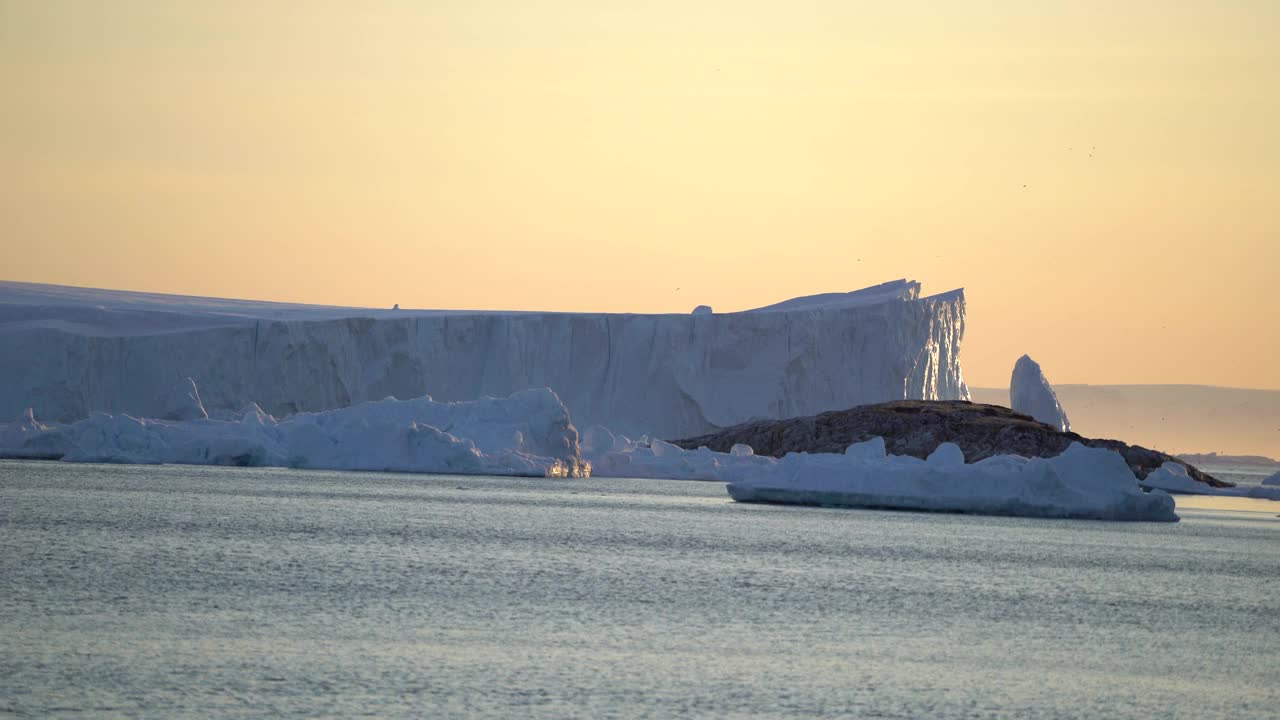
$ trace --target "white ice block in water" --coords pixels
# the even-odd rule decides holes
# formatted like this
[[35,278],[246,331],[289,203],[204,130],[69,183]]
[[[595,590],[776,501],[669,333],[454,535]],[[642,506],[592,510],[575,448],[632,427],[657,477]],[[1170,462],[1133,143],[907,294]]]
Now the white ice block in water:
[[69,462],[159,463],[294,467],[301,468],[562,477],[589,475],[589,467],[582,462],[577,433],[562,402],[546,388],[522,391],[505,398],[453,403],[435,402],[429,397],[401,401],[391,398],[318,413],[299,413],[280,421],[251,404],[237,420],[196,419],[181,421],[153,420],[101,413],[67,426],[49,427],[26,415],[0,435],[0,454],[17,457],[58,456]]
[[1174,500],[1161,489],[1145,493],[1122,457],[1112,450],[1091,449],[1074,442],[1061,456],[1046,459],[1001,455],[966,465],[960,447],[944,442],[927,460],[886,454],[882,438],[850,446],[843,454],[791,453],[780,459],[740,452],[721,454],[706,449],[682,450],[663,442],[657,449],[629,442],[615,443],[612,450],[588,457],[597,476],[726,481],[729,494],[736,501],[829,506],[869,507],[1056,518],[1175,521]]
[[1088,448],[1074,442],[1062,455],[1052,458],[992,457],[973,464],[963,464],[959,447],[944,443],[926,462],[912,457],[890,456],[878,462],[847,455],[789,454],[772,466],[730,466],[723,475],[730,495],[736,501],[830,506],[871,507],[1035,517],[1116,520],[1176,521],[1173,498],[1161,490],[1144,492],[1121,456],[1113,451]]
[[1036,420],[1049,425],[1061,431],[1070,431],[1070,423],[1053,389],[1038,364],[1027,355],[1023,355],[1016,363],[1011,377],[1010,396],[1010,406],[1014,411],[1028,415]]
[[1260,486],[1244,486],[1217,488],[1196,482],[1191,478],[1183,466],[1174,462],[1165,462],[1161,467],[1150,473],[1140,483],[1145,487],[1162,489],[1169,492],[1190,494],[1248,498],[1280,501],[1280,488],[1270,481],[1280,476],[1280,472],[1264,480]]
[[45,421],[71,422],[99,412],[157,418],[195,408],[173,389],[188,377],[198,384],[202,406],[212,418],[226,418],[252,400],[275,417],[333,409],[390,396],[459,401],[488,396],[503,397],[530,387],[550,387],[566,402],[583,428],[599,423],[631,436],[689,437],[752,419],[792,417],[898,399],[967,399],[959,358],[966,309],[962,290],[921,298],[919,283],[901,280],[853,292],[809,296],[746,312],[703,314],[631,314],[391,310],[329,307],[171,296],[0,282],[0,417],[13,417],[29,406]]
[[1161,489],[1169,492],[1189,494],[1216,494],[1212,486],[1198,482],[1191,478],[1185,467],[1178,463],[1172,462],[1164,462],[1161,467],[1152,471],[1144,478],[1140,482],[1144,487]]

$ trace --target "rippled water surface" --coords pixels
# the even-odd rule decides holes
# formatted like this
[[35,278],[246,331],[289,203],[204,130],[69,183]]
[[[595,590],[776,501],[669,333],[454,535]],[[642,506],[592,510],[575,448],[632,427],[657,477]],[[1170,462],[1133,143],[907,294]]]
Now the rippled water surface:
[[1238,718],[1280,716],[1280,505],[1260,504],[1257,512],[1180,508],[1181,524],[1134,524],[734,505],[717,484],[618,480],[558,481],[260,470],[0,462],[0,717],[142,716],[149,717],[425,716],[558,717],[788,716],[1093,718],[1097,717]]

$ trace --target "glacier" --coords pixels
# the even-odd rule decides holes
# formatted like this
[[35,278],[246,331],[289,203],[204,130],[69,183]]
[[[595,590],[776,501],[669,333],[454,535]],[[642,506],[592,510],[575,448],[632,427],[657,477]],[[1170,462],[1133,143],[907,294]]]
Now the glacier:
[[1010,394],[1010,408],[1017,412],[1027,415],[1062,432],[1070,432],[1070,423],[1052,387],[1043,373],[1039,364],[1025,354],[1017,360],[1011,377]]
[[684,437],[711,432],[749,419],[790,417],[897,399],[968,399],[959,357],[966,316],[962,289],[922,298],[919,282],[899,280],[852,292],[815,295],[747,311],[727,313],[632,314],[365,309],[174,296],[0,281],[0,417],[13,417],[29,406],[42,421],[74,422],[95,412],[174,420],[231,419],[250,401],[274,417],[329,410],[389,397],[462,401],[548,386],[570,407],[580,425],[602,424],[634,436]]
[[844,454],[790,453],[781,458],[756,456],[748,446],[735,446],[730,453],[718,453],[705,448],[686,450],[660,440],[633,440],[601,428],[591,428],[584,434],[583,451],[597,477],[634,477],[720,481],[734,501],[827,506],[882,508],[1033,517],[1147,521],[1177,521],[1173,499],[1161,488],[1145,492],[1121,455],[1111,450],[1089,448],[1075,442],[1060,456],[1036,459],[1002,454],[967,465],[960,447],[952,443],[942,443],[926,460],[887,454],[883,437],[848,446]]
[[317,413],[300,413],[278,420],[251,403],[233,420],[198,418],[172,420],[135,418],[130,415],[98,413],[69,425],[44,424],[28,409],[0,432],[0,456],[84,462],[216,465],[555,477],[584,477],[591,472],[580,456],[578,435],[570,420],[568,410],[553,392],[545,388],[520,391],[502,399],[488,398],[465,402],[437,402],[428,396],[405,401],[390,398]]

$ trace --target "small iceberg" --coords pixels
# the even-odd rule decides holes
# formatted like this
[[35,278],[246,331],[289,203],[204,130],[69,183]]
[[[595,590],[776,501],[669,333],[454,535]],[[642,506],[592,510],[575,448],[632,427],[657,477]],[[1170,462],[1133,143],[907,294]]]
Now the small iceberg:
[[726,474],[728,494],[736,501],[843,507],[868,507],[1029,517],[1143,521],[1177,521],[1173,498],[1160,489],[1144,492],[1122,457],[1114,451],[1090,448],[1075,442],[1060,456],[1047,459],[1003,455],[965,465],[959,446],[943,442],[927,460],[860,451],[837,455],[789,454],[773,465],[733,467]]
[[1276,486],[1275,478],[1280,477],[1280,473],[1265,479],[1257,486],[1243,486],[1216,488],[1196,482],[1188,476],[1186,469],[1180,463],[1166,462],[1161,467],[1150,473],[1141,482],[1142,486],[1149,488],[1158,488],[1169,492],[1226,497],[1241,497],[1255,499],[1280,501],[1280,487]]
[[779,458],[756,455],[745,445],[736,446],[731,453],[717,453],[705,448],[686,450],[660,440],[640,442],[593,427],[584,450],[596,476],[725,481],[730,497],[738,502],[897,509],[1050,518],[1156,521],[1177,521],[1173,498],[1161,489],[1144,490],[1122,456],[1113,450],[1089,448],[1075,442],[1058,457],[1037,459],[1003,454],[968,465],[959,446],[944,442],[926,459],[887,454],[882,437],[849,446],[843,454],[791,453]]

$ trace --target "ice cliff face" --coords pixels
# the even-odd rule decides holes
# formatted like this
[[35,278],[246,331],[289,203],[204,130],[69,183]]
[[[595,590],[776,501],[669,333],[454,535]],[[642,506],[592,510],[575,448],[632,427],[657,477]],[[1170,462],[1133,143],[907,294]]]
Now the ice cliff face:
[[[32,406],[37,417],[66,422],[100,411],[150,417],[199,416],[195,402],[212,417],[224,417],[252,400],[276,417],[343,407],[363,401],[431,395],[442,402],[504,396],[531,387],[551,387],[571,409],[580,427],[601,423],[624,433],[679,437],[708,432],[756,417],[785,417],[896,399],[967,399],[959,361],[965,310],[962,290],[921,299],[917,282],[898,281],[851,293],[818,295],[745,312],[671,315],[374,310],[164,296],[0,282],[0,417],[11,417]],[[186,377],[198,387],[198,397],[188,397]]]
[[1027,355],[1023,355],[1016,363],[1011,377],[1010,396],[1010,406],[1014,411],[1025,414],[1058,430],[1065,432],[1070,432],[1070,423],[1053,390],[1038,364]]
[[562,477],[588,476],[590,467],[581,461],[578,436],[565,406],[549,389],[523,390],[506,398],[454,403],[435,402],[430,396],[407,400],[385,399],[317,413],[299,413],[279,421],[252,403],[234,421],[194,417],[179,420],[147,419],[99,413],[70,425],[49,427],[37,421],[29,409],[0,433],[0,457],[61,459],[68,462],[165,463],[208,465],[275,466],[299,468]]

